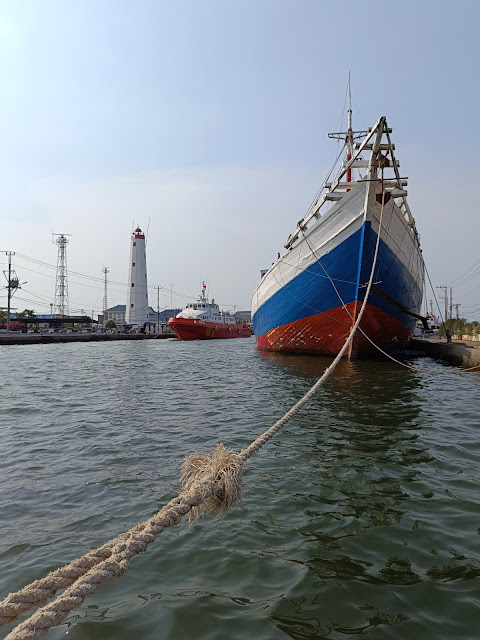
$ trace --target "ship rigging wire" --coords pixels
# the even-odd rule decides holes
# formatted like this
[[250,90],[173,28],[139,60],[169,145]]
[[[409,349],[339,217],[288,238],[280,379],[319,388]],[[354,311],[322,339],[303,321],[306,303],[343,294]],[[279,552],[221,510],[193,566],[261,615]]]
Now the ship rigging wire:
[[[480,365],[476,365],[472,367],[446,371],[440,371],[429,368],[419,368],[400,361],[384,350],[371,339],[363,330],[359,325],[359,330],[372,346],[385,356],[394,362],[404,367],[417,372],[439,374],[452,374],[456,375],[461,374],[478,369]],[[314,247],[312,247],[304,231],[302,231],[305,240],[317,262],[325,272],[333,287],[337,295],[342,306],[353,323],[354,319],[347,307],[336,287],[333,280],[330,276],[321,262],[321,258],[316,253]],[[440,314],[440,317],[443,318],[428,271],[422,256],[422,260]],[[317,313],[321,310],[314,309]],[[381,229],[379,226],[379,237]]]

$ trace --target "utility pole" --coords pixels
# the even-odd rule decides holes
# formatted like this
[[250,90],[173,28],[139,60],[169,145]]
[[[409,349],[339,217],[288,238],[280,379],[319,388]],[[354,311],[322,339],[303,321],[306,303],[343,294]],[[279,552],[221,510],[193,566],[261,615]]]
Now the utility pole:
[[456,309],[456,318],[459,319],[459,306],[460,308],[461,304],[457,303],[454,305]]
[[[108,281],[107,277],[109,272],[109,268],[104,266],[103,270],[104,276],[104,290],[103,311],[104,309],[103,318],[103,326],[105,326],[106,312],[107,314],[108,304],[108,300],[107,285]],[[93,315],[92,318],[93,320]]]
[[444,297],[445,311],[444,322],[446,322],[448,318],[448,301],[447,286],[437,286],[436,288],[444,290]]
[[433,301],[434,300],[430,299],[430,313],[433,319],[434,314],[433,313]]
[[171,309],[173,309],[173,290],[174,282],[170,281],[170,285],[171,303]]
[[160,286],[156,286],[153,288],[157,290],[157,334],[160,333],[159,318],[159,296]]
[[8,271],[4,269],[4,274],[7,280],[7,323],[6,321],[7,329],[6,328],[8,334],[10,331],[11,299],[16,290],[20,288],[19,281],[18,277],[16,273],[12,268],[12,256],[15,255],[15,252],[5,252],[8,257]]
[[450,287],[450,318],[453,318],[453,307],[452,309],[453,303],[453,289],[454,288]]

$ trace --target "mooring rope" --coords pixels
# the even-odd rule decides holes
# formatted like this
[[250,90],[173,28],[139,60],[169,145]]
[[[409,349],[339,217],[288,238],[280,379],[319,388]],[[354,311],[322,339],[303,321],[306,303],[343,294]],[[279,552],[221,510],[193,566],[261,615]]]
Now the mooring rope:
[[239,453],[226,449],[221,443],[209,454],[198,453],[187,456],[182,466],[182,492],[146,521],[136,526],[95,550],[52,572],[43,579],[34,582],[15,593],[9,594],[0,604],[0,626],[10,623],[34,606],[43,605],[61,589],[66,590],[50,603],[44,606],[10,632],[4,640],[36,640],[44,636],[51,627],[61,624],[71,611],[79,607],[88,595],[93,594],[102,583],[121,576],[126,570],[129,560],[145,550],[163,530],[179,523],[187,513],[193,518],[209,513],[224,514],[242,499],[242,473],[245,463],[267,443],[304,405],[331,374],[349,346],[359,326],[370,294],[379,248],[384,206],[384,195],[383,191],[378,234],[369,282],[360,311],[341,350],[323,374],[303,397],[272,426]]

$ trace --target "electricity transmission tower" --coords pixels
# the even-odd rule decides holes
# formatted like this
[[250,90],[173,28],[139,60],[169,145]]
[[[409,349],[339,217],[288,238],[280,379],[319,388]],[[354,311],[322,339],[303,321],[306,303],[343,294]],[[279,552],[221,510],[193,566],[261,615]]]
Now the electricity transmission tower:
[[52,236],[57,236],[57,238],[53,239],[53,243],[58,245],[57,265],[56,276],[56,283],[54,303],[55,309],[59,316],[64,316],[69,315],[68,288],[67,265],[66,247],[69,241],[66,236],[72,234],[52,234]]

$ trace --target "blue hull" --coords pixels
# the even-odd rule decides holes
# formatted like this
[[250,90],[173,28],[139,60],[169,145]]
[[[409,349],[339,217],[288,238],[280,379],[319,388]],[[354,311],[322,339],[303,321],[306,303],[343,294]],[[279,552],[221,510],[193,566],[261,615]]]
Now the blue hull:
[[[302,327],[300,345],[292,337],[282,350],[330,353],[338,352],[337,340],[347,333],[353,322],[342,307],[342,302],[356,311],[363,300],[370,275],[377,237],[369,222],[365,222],[362,227],[327,254],[307,268],[275,293],[253,315],[253,325],[258,345],[269,349],[269,334],[287,326],[290,335],[294,335],[295,326]],[[375,327],[375,342],[382,347],[388,346],[391,341],[403,342],[412,335],[416,319],[402,311],[399,307],[404,307],[415,314],[420,312],[423,289],[423,277],[419,282],[382,239],[381,239],[373,281],[375,286],[370,293],[367,311]],[[318,350],[319,338],[319,327],[318,320],[322,316],[335,346],[329,350],[327,337],[322,336],[322,346]],[[315,330],[306,333],[303,329],[312,318],[316,318]],[[333,319],[340,325],[337,330],[332,330]],[[365,326],[370,323],[367,316]],[[334,286],[328,276],[333,280]]]

